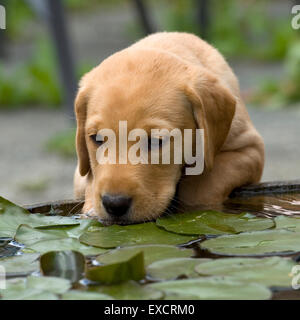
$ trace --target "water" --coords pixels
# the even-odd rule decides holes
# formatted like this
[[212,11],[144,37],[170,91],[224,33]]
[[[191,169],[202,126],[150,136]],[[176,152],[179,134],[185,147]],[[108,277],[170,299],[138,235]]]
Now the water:
[[227,212],[238,213],[245,212],[249,212],[262,217],[275,217],[281,215],[296,217],[300,217],[300,193],[290,193],[286,194],[262,195],[248,197],[232,198],[224,203],[222,211]]
[[[286,192],[279,194],[268,192],[268,194],[262,195],[261,194],[249,196],[235,197],[228,199],[223,205],[206,207],[208,206],[200,206],[196,208],[191,208],[191,210],[214,210],[234,213],[249,212],[262,217],[272,217],[280,215],[293,216],[300,216],[300,192]],[[74,216],[78,218],[83,205],[83,201],[76,201],[59,201],[52,204],[45,204],[33,206],[28,206],[27,209],[33,213],[43,213],[47,215],[52,214],[57,214],[65,216]]]
[[21,248],[19,244],[12,240],[14,239],[8,238],[3,237],[1,238],[0,239],[0,258],[2,258],[16,255],[20,249]]

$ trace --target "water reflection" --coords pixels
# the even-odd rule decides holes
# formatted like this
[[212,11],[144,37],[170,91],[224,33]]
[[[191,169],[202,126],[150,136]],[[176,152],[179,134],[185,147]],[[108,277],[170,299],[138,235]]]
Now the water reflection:
[[290,193],[288,194],[281,194],[252,196],[250,197],[232,198],[226,201],[223,206],[223,212],[229,212],[238,213],[247,211],[255,214],[259,216],[268,217],[274,217],[279,215],[294,216],[300,216],[300,193]]

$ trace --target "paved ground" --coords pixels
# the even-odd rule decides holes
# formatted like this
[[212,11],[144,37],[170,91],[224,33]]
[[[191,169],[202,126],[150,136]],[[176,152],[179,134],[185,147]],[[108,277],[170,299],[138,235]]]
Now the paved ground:
[[30,110],[15,112],[1,112],[0,117],[0,126],[1,130],[0,145],[1,154],[0,167],[0,195],[21,204],[27,204],[57,199],[63,199],[72,198],[72,177],[76,161],[72,159],[67,160],[55,155],[49,153],[45,151],[45,143],[49,137],[57,132],[64,130],[70,124],[68,119],[64,116],[62,112],[54,111]]
[[[26,204],[58,199],[72,198],[72,181],[76,160],[71,158],[67,160],[53,154],[47,153],[44,148],[45,142],[50,136],[70,126],[70,120],[60,111],[48,111],[36,109],[14,112],[0,111],[0,195],[21,204]],[[266,146],[266,165],[263,180],[283,180],[300,178],[300,126],[300,109],[284,109],[276,111],[270,111],[254,108],[249,108],[250,114],[256,126],[264,138]],[[96,63],[115,51],[127,46],[131,41],[131,37],[125,31],[134,16],[126,5],[121,11],[102,12],[74,15],[70,18],[74,52],[78,59]],[[256,86],[265,77],[280,77],[282,73],[282,67],[277,64],[257,64],[233,61],[232,65],[240,80],[243,91],[247,91]],[[16,47],[12,47],[12,57],[18,57],[18,52],[23,52]],[[26,46],[27,54],[30,54],[31,47]]]

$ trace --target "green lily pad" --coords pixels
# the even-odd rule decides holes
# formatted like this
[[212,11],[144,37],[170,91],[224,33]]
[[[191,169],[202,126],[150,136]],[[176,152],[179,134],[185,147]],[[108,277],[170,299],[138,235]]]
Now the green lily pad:
[[93,255],[100,254],[106,252],[106,250],[86,245],[80,243],[78,239],[69,237],[69,231],[62,228],[54,229],[38,229],[32,228],[26,225],[21,225],[17,230],[15,240],[25,245],[31,249],[37,252],[44,253],[51,251],[55,251],[72,250],[77,251],[85,255]]
[[279,216],[275,218],[276,228],[277,229],[286,229],[291,231],[300,232],[300,218],[295,218],[283,216]]
[[118,262],[108,264],[100,266],[90,268],[86,270],[86,278],[87,278],[93,281],[97,281],[106,284],[113,284],[122,282],[130,280],[140,280],[145,277],[144,256],[142,251],[137,252],[133,252],[129,255],[128,253],[122,260],[120,256]]
[[154,280],[172,280],[181,277],[193,278],[199,276],[194,270],[196,266],[200,264],[211,260],[209,259],[183,258],[170,258],[172,259],[167,259],[154,262],[147,267],[147,277]]
[[246,285],[242,282],[230,277],[208,277],[204,278],[200,278],[183,280],[167,281],[155,283],[146,286],[165,292],[165,299],[188,299],[211,300],[258,300],[269,299],[271,296],[271,291],[266,287],[260,284],[250,283]]
[[2,299],[5,300],[58,300],[58,296],[50,292],[43,292],[37,289],[32,288],[26,289],[21,290],[17,288],[12,288],[10,289],[6,289],[6,291],[1,292]]
[[90,292],[75,290],[70,290],[62,295],[62,300],[113,300],[114,298],[108,295],[100,293],[94,292]]
[[99,222],[93,219],[82,219],[78,220],[80,224],[76,226],[68,228],[66,228],[66,231],[69,237],[75,238],[79,238],[80,235],[89,230],[91,230],[94,228],[102,227],[103,225]]
[[272,219],[264,218],[259,218],[247,213],[237,214],[231,214],[214,211],[199,211],[199,212],[176,214],[169,215],[165,217],[161,217],[156,220],[157,225],[171,232],[187,235],[209,235],[232,234],[248,231],[256,231],[268,229],[274,227],[275,223]]
[[141,286],[136,282],[132,281],[128,281],[120,284],[115,285],[93,286],[89,287],[87,291],[93,292],[97,292],[106,294],[118,300],[155,300],[162,299],[163,295],[162,291],[152,288],[148,286]]
[[291,287],[291,279],[290,275],[292,267],[296,264],[291,259],[276,257],[268,257],[266,258],[224,258],[215,260],[211,260],[196,266],[195,271],[201,275],[208,276],[232,276],[246,283],[259,283],[268,286],[274,286]]
[[67,238],[68,236],[65,230],[61,229],[36,229],[31,227],[27,225],[20,225],[16,231],[15,240],[20,243],[25,244],[23,245],[29,246],[43,240],[49,240]]
[[146,266],[154,262],[159,260],[177,257],[189,257],[193,254],[193,250],[189,249],[182,249],[174,246],[166,245],[143,245],[139,246],[124,247],[120,248],[109,251],[108,252],[97,257],[96,260],[100,263],[105,264],[114,263],[118,262],[126,257],[138,252],[143,251],[144,255],[145,263]]
[[30,276],[26,278],[19,278],[6,281],[7,288],[0,291],[1,297],[5,300],[54,300],[58,299],[57,294],[62,294],[69,290],[71,286],[70,282],[65,279],[50,277],[38,277]]
[[129,246],[149,244],[167,244],[171,245],[182,244],[192,240],[197,239],[197,237],[176,234],[167,232],[159,228],[152,222],[122,226],[118,225],[114,225],[106,227],[102,227],[92,232],[86,232],[79,237],[80,242],[97,247],[106,248],[114,248],[120,246]]
[[14,232],[19,224],[21,223],[16,220],[20,217],[25,217],[25,219],[29,217],[29,212],[25,209],[17,205],[2,197],[0,197],[0,237],[12,237],[14,236]]
[[226,235],[207,240],[199,244],[201,248],[206,249],[215,254],[236,255],[258,255],[287,252],[296,252],[300,251],[300,233],[298,233],[286,230],[270,230],[268,231],[252,232],[235,235]]
[[74,219],[68,217],[58,216],[47,216],[40,214],[30,214],[28,211],[21,207],[16,205],[9,201],[1,197],[0,198],[0,237],[14,237],[17,229],[21,224],[26,224],[32,227],[39,228],[44,228],[58,226],[68,226],[77,225],[80,223]]
[[108,250],[85,245],[81,243],[80,243],[78,239],[72,238],[65,238],[61,239],[57,239],[40,241],[30,246],[30,248],[37,252],[41,253],[45,253],[51,251],[59,251],[57,250],[65,251],[70,250],[77,251],[83,254],[84,255],[97,255],[103,253],[104,253]]
[[13,275],[19,276],[25,273],[31,273],[37,271],[39,271],[39,254],[35,253],[28,253],[26,254],[18,255],[0,259],[0,265],[4,267],[5,267],[6,273],[8,275],[15,274]]
[[56,294],[62,294],[69,290],[71,288],[71,284],[69,280],[61,278],[55,277],[46,277],[29,276],[26,280],[26,287],[28,288],[32,288],[53,293]]
[[83,278],[85,269],[85,260],[84,256],[80,253],[75,251],[52,251],[42,255],[40,258],[40,266],[42,274],[46,276],[50,276],[68,279],[73,283],[78,281]]

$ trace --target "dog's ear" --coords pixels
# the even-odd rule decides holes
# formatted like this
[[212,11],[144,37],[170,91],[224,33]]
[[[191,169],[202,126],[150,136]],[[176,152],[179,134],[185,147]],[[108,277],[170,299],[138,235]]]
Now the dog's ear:
[[197,72],[192,82],[185,89],[186,94],[192,106],[194,115],[198,128],[204,129],[204,153],[205,167],[209,170],[211,170],[213,166],[215,156],[223,145],[231,127],[232,120],[235,114],[236,100],[234,96],[230,93],[228,89],[223,86],[218,79],[207,70],[203,69],[201,73]]
[[85,135],[85,126],[87,114],[87,93],[84,87],[80,87],[79,91],[75,100],[75,111],[77,124],[76,139],[76,149],[78,160],[79,170],[80,176],[84,176],[88,173],[90,169],[90,165],[88,152],[87,147]]

